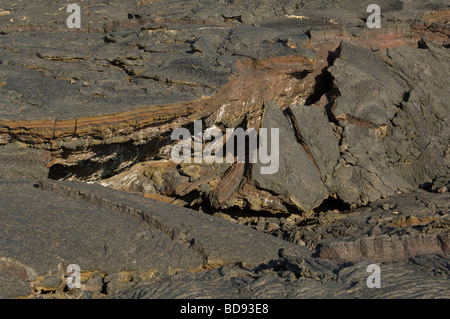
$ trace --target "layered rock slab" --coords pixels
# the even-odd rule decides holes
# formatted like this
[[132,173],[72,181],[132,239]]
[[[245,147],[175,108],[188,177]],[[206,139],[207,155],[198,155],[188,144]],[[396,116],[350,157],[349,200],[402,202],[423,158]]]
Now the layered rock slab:
[[[217,186],[207,201],[216,209],[227,209],[234,206],[256,210],[268,210],[274,212],[287,212],[292,206],[305,212],[318,206],[328,197],[337,198],[355,207],[366,204],[401,191],[410,191],[448,171],[450,166],[448,148],[449,128],[447,95],[439,79],[448,77],[448,51],[443,47],[427,41],[422,48],[407,47],[389,48],[382,52],[343,42],[332,56],[333,64],[316,77],[315,91],[304,100],[297,96],[300,101],[286,105],[285,101],[278,98],[277,103],[266,101],[260,113],[251,113],[244,116],[248,126],[270,129],[279,129],[280,135],[279,140],[280,170],[274,174],[262,174],[265,164],[257,163],[250,168],[237,166],[221,175],[223,182],[211,183]],[[103,183],[127,190],[117,177]],[[423,70],[416,65],[424,65],[427,60],[431,66]],[[186,193],[166,194],[161,195],[184,197]],[[264,205],[264,197],[270,201],[272,205]],[[214,128],[220,121],[208,123]],[[208,194],[199,196],[203,203]],[[184,174],[180,168],[176,168],[179,174]],[[130,175],[134,174],[131,168]]]
[[[240,189],[248,172],[241,167],[234,167],[227,173],[210,177],[205,189],[216,184],[216,179],[234,180],[232,189],[222,187],[206,202],[216,209],[236,207],[258,211],[287,212],[293,208],[307,211],[317,206],[328,196],[337,197],[350,204],[363,205],[399,190],[411,189],[434,178],[438,172],[448,170],[448,119],[447,94],[439,79],[448,77],[448,49],[443,45],[448,31],[445,25],[446,5],[429,2],[382,3],[386,24],[379,30],[368,30],[362,20],[367,14],[364,4],[316,2],[216,2],[214,9],[204,1],[187,1],[182,9],[174,1],[140,2],[106,4],[93,2],[82,7],[89,18],[80,30],[67,30],[59,2],[46,8],[53,13],[45,20],[32,5],[8,3],[8,15],[0,17],[5,24],[0,30],[1,69],[0,88],[3,108],[0,112],[0,139],[9,142],[19,141],[52,151],[52,160],[50,164],[50,178],[96,180],[111,177],[141,161],[167,160],[174,142],[167,137],[175,127],[190,126],[195,119],[204,118],[208,127],[261,127],[264,100],[275,101],[281,110],[292,109],[291,123],[298,117],[298,128],[286,126],[281,132],[293,131],[301,145],[298,169],[305,173],[283,174],[290,182],[281,187],[259,176],[259,184],[268,187]],[[193,194],[196,181],[178,193],[158,191],[158,195],[175,196],[181,202]],[[200,205],[209,194],[207,190],[185,205]],[[103,183],[123,189],[130,189],[117,179]],[[172,175],[183,175],[177,167],[177,172],[168,174],[168,183],[174,180]],[[311,161],[320,175],[320,181],[311,167]],[[285,161],[297,154],[281,155]],[[149,182],[141,175],[136,183]],[[140,173],[131,168],[129,176]],[[295,115],[295,105],[303,111]],[[419,127],[435,127],[430,132]],[[293,183],[295,174],[303,175]],[[340,154],[337,159],[336,138]],[[263,200],[270,197],[270,205]]]
[[[179,1],[160,1],[92,2],[83,5],[83,29],[68,31],[65,24],[67,15],[62,1],[17,2],[5,1],[0,12],[0,86],[2,109],[0,113],[0,143],[26,142],[29,146],[51,150],[53,159],[49,164],[46,151],[25,149],[13,144],[1,148],[2,178],[45,178],[48,164],[51,177],[97,180],[117,174],[114,187],[134,191],[158,190],[159,194],[143,194],[172,200],[159,195],[173,196],[184,205],[199,205],[220,180],[223,186],[213,190],[210,203],[217,209],[235,208],[287,213],[287,205],[295,203],[295,210],[308,210],[318,205],[328,194],[356,207],[428,183],[448,170],[448,96],[444,80],[448,77],[448,5],[431,1],[382,1],[383,29],[366,31],[366,4],[349,1],[220,1],[192,0],[179,5]],[[207,125],[260,127],[265,99],[276,101],[283,135],[289,137],[292,149],[282,145],[290,157],[283,159],[282,174],[288,181],[285,186],[275,179],[257,177],[267,189],[254,188],[243,165],[233,165],[230,170],[214,167],[170,167],[158,162],[155,166],[169,170],[163,174],[151,169],[142,170],[142,162],[128,171],[123,170],[139,161],[167,159],[171,147],[166,135],[175,127],[188,126],[197,118],[206,118]],[[403,213],[391,224],[370,219],[370,213],[383,218],[395,211],[380,214],[375,208],[327,226],[328,220],[341,215],[331,212],[318,217],[319,229],[305,232],[306,245],[324,244],[318,254],[331,259],[358,260],[379,255],[381,260],[392,258],[398,248],[404,248],[399,258],[426,252],[446,252],[446,220],[443,212],[420,216]],[[219,261],[218,254],[203,254],[204,247],[231,255],[233,250],[199,244],[196,239],[211,236],[209,232],[186,236],[183,229],[179,240],[201,255],[202,266]],[[2,258],[1,267],[20,270],[1,275],[6,288],[18,277],[18,296],[26,288],[29,268],[14,260]],[[55,275],[36,282],[35,290],[48,291],[58,289],[61,282]],[[160,218],[151,219],[168,238],[184,227],[167,223],[160,229]],[[370,250],[368,242],[379,242],[378,249],[390,241],[398,243],[395,250]],[[97,275],[95,284],[113,290],[115,280]],[[124,212],[130,207],[113,201],[108,210]],[[307,176],[300,171],[288,174],[291,166],[297,169],[308,168]],[[434,186],[444,194],[447,183]],[[432,262],[424,262],[428,267],[442,269]],[[293,180],[301,175],[299,189]],[[54,188],[66,194],[68,188]],[[244,257],[226,259],[232,263]],[[291,108],[292,115],[280,113]],[[413,241],[418,235],[424,242]],[[341,154],[337,159],[336,143]],[[319,188],[310,190],[307,183]],[[443,283],[435,282],[439,290]]]

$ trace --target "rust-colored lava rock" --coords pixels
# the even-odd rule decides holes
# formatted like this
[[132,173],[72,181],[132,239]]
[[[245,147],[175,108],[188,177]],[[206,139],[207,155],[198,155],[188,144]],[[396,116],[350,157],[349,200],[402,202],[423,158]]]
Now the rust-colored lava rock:
[[[0,9],[0,195],[2,201],[0,247],[0,297],[65,298],[119,296],[126,298],[217,297],[233,298],[298,297],[435,297],[443,292],[449,273],[450,102],[449,4],[431,1],[377,1],[382,11],[380,28],[369,28],[367,7],[371,1],[291,0],[92,1],[80,4],[81,28],[68,28],[65,1],[5,1]],[[221,161],[198,160],[198,149],[193,149],[191,162],[175,162],[172,152],[179,141],[171,137],[177,128],[191,133],[193,145],[200,145],[200,153],[214,144],[206,138],[196,141],[195,128],[200,121],[202,132],[220,132],[224,151],[235,139],[226,135],[227,130],[255,131],[259,156],[265,146],[278,151],[275,172],[263,173],[267,163],[226,157],[221,151],[214,154]],[[362,279],[369,261],[381,263],[392,271],[386,282],[392,293],[349,289],[353,281]],[[71,264],[81,265],[84,291],[64,289],[64,268]],[[417,280],[435,290],[418,292],[407,279],[395,286],[393,273],[401,276],[411,271],[418,272]],[[275,129],[278,139],[263,146],[263,132]],[[237,277],[247,278],[247,289],[237,289],[232,282]],[[217,280],[210,290],[202,290],[208,276]],[[256,278],[267,283],[266,293],[257,290]],[[189,282],[199,281],[198,290],[188,294]],[[67,243],[79,239],[86,249]],[[173,287],[187,290],[176,295]],[[38,249],[46,252],[35,258]],[[181,270],[186,275],[172,277]],[[81,226],[68,225],[69,219]]]

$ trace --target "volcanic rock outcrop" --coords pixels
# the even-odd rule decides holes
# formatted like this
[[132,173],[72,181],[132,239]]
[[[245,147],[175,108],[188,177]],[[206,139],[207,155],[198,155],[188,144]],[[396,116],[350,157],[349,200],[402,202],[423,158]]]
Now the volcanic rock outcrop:
[[[185,290],[188,282],[213,278],[225,297],[392,297],[401,295],[412,297],[442,296],[448,275],[449,234],[448,230],[450,159],[450,95],[446,83],[450,75],[449,4],[431,1],[377,1],[382,11],[381,29],[369,29],[366,23],[370,1],[290,0],[239,1],[205,0],[173,1],[92,1],[81,5],[81,29],[68,29],[65,1],[2,1],[0,12],[0,155],[1,212],[0,297],[100,297],[119,294],[139,282],[122,297],[174,297],[174,287]],[[279,154],[276,172],[263,174],[266,163],[234,160],[230,162],[174,162],[171,151],[178,142],[170,136],[176,128],[187,128],[195,145],[194,121],[201,121],[203,132],[221,132],[223,141],[200,140],[202,151],[217,141],[224,151],[232,141],[225,138],[227,129],[256,130],[259,151],[262,129],[268,129],[268,150],[274,149],[271,129],[277,129]],[[379,293],[353,291],[352,280],[370,259],[392,270],[392,290]],[[82,266],[84,293],[64,289],[65,270],[71,262]],[[429,292],[418,292],[405,281],[394,288],[394,277],[416,270]],[[201,288],[191,296],[205,297]],[[294,292],[306,282],[301,294]],[[266,292],[258,291],[260,282]]]

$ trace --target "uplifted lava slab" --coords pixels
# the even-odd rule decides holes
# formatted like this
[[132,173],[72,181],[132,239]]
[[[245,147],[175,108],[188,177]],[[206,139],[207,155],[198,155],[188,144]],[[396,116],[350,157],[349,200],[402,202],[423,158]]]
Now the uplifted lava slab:
[[[78,183],[42,181],[38,188],[30,181],[1,181],[0,202],[9,202],[0,213],[2,232],[0,236],[0,271],[6,283],[12,275],[19,282],[30,287],[28,293],[24,294],[22,289],[15,293],[8,290],[0,290],[1,297],[17,297],[31,294],[41,282],[53,277],[61,283],[68,264],[77,264],[85,275],[96,273],[103,275],[103,285],[114,280],[121,282],[123,276],[131,276],[130,286],[139,280],[182,271],[198,271],[206,267],[215,267],[228,264],[241,264],[252,267],[278,257],[281,250],[294,255],[308,255],[309,252],[300,247],[276,238],[212,216],[95,185],[86,185]],[[97,289],[98,294],[102,289],[101,284]],[[53,288],[59,290],[64,286]]]

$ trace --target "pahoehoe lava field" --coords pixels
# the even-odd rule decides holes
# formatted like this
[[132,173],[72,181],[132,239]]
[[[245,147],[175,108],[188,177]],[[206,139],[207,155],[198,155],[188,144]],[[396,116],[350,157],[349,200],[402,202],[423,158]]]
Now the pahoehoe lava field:
[[[209,298],[450,298],[450,50],[450,2],[435,0],[339,0],[78,0],[79,12],[66,10],[73,0],[1,0],[0,5],[0,298],[62,299]],[[380,268],[381,288],[370,288],[368,266],[375,264]],[[77,287],[69,270],[79,266]],[[367,9],[371,3],[381,8],[378,16]],[[174,159],[179,150],[190,152],[180,161]]]

